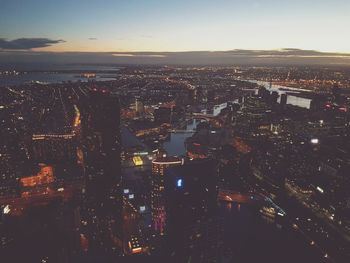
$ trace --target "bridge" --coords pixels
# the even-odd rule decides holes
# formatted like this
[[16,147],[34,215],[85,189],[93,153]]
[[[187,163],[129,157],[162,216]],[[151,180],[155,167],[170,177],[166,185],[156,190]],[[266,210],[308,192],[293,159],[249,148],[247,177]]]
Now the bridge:
[[214,117],[216,116],[210,114],[196,113],[192,113],[192,116],[191,117],[195,119],[200,119],[211,120],[217,117]]
[[229,202],[244,203],[266,203],[275,208],[275,209],[281,216],[285,216],[286,212],[280,207],[270,198],[262,194],[252,193],[242,193],[235,191],[227,190],[223,189],[219,189],[218,198],[218,200],[223,201]]
[[285,216],[286,214],[286,212],[280,207],[276,204],[275,204],[271,198],[264,196],[264,201],[271,205],[273,207],[274,207],[278,214],[282,215],[280,216]]
[[176,133],[193,133],[196,131],[194,130],[188,130],[174,129],[170,129],[169,132]]
[[192,113],[192,118],[195,119],[201,119],[205,120],[213,125],[217,127],[221,127],[224,122],[222,116],[216,116],[208,114],[196,113]]
[[261,195],[253,193],[242,193],[235,191],[220,189],[218,195],[218,200],[223,201],[229,202],[244,203],[257,203],[262,202],[265,200],[264,199]]

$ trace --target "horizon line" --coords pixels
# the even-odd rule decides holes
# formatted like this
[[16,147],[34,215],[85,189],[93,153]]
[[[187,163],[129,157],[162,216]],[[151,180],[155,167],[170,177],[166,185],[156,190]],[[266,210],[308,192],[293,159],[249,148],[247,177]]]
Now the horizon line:
[[131,53],[196,53],[205,52],[209,53],[222,52],[245,51],[258,51],[263,52],[267,51],[282,52],[280,53],[291,51],[305,51],[321,53],[345,54],[350,56],[350,51],[328,51],[313,49],[306,49],[287,47],[289,48],[260,49],[244,49],[240,48],[221,50],[189,50],[167,51],[159,51],[151,50],[153,51],[141,50],[127,50],[105,51],[94,51],[88,50],[84,51],[72,50],[63,51],[59,50],[56,51],[52,50],[46,50],[26,49],[22,49],[18,50],[14,49],[0,49],[1,53],[7,52],[16,53],[27,53],[25,52],[37,53],[92,53],[111,54],[116,53],[121,54],[126,53],[124,54]]

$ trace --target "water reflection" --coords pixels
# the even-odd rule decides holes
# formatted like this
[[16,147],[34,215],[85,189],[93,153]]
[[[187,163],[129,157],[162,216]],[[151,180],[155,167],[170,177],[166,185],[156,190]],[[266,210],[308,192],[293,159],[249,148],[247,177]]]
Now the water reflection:
[[[193,135],[193,132],[172,132],[170,135],[170,139],[163,144],[163,148],[166,150],[169,155],[176,156],[182,156],[186,154],[186,149],[184,144],[185,140]],[[199,120],[191,119],[187,124],[185,129],[184,130],[188,131],[192,131],[196,129],[197,126],[200,121]]]
[[216,105],[214,106],[213,111],[213,116],[216,116],[220,114],[221,110],[227,107],[227,103],[222,103],[224,104]]
[[[249,82],[255,83],[261,86],[263,86],[270,91],[274,91],[278,92],[279,95],[284,94],[290,92],[296,93],[300,93],[300,91],[309,92],[311,92],[308,90],[295,88],[272,84],[270,88],[270,82],[263,81],[249,80]],[[288,94],[287,100],[287,104],[309,109],[310,107],[311,99],[304,98],[296,96],[290,95]],[[280,102],[280,96],[277,101]]]
[[[12,86],[19,85],[32,82],[33,81],[37,81],[50,84],[55,83],[61,83],[70,81],[75,82],[81,81],[82,82],[87,82],[89,79],[82,77],[78,74],[74,73],[55,73],[33,72],[25,74],[16,76],[10,75],[0,76],[0,86]],[[99,74],[93,81],[109,81],[116,79],[109,74]]]
[[[187,132],[174,132],[170,133],[170,137],[168,141],[167,141],[163,144],[163,148],[166,150],[169,155],[178,156],[183,156],[186,154],[186,150],[184,142],[187,138],[191,137],[194,133],[195,132],[191,132],[195,130],[197,126],[201,121],[201,120],[196,119],[192,119],[187,122],[187,123],[185,128],[183,129]],[[219,105],[215,105],[213,108],[213,116],[218,116],[216,115],[220,114],[221,110],[227,107],[227,103],[223,103]],[[203,113],[207,113],[206,109]]]
[[257,207],[251,205],[245,204],[230,203],[230,205],[225,202],[219,202],[219,213],[222,220],[223,234],[223,238],[226,262],[266,262],[275,263],[279,262],[290,263],[300,262],[317,263],[321,262],[317,251],[311,250],[306,244],[298,232],[287,226],[282,227],[274,223],[267,223],[259,216]]

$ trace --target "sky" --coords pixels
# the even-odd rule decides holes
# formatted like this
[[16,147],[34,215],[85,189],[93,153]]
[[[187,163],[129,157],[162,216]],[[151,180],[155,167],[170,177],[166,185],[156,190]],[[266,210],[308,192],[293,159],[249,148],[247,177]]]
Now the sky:
[[0,51],[23,52],[23,50],[34,52],[122,52],[148,52],[211,51],[222,51],[239,49],[256,50],[277,50],[285,48],[292,48],[317,51],[350,53],[350,0],[344,0],[181,0],[59,0],[0,0]]

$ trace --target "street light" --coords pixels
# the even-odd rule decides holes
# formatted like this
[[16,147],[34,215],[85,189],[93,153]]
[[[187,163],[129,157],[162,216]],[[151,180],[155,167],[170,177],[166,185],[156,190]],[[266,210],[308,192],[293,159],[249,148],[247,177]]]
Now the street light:
[[319,139],[315,138],[314,138],[309,141],[313,144],[318,144],[319,143]]

